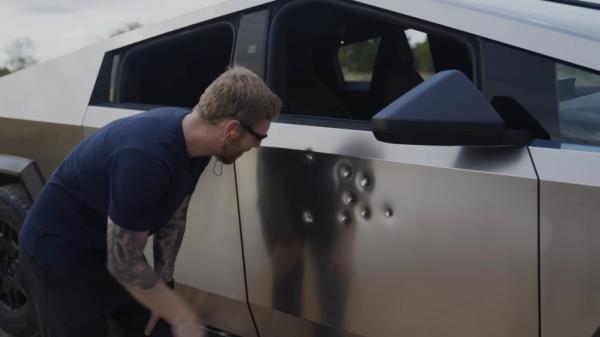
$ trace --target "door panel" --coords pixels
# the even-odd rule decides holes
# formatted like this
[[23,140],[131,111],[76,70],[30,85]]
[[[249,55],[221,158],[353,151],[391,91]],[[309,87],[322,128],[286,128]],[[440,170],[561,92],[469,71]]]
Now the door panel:
[[278,123],[274,123],[262,149],[241,158],[236,165],[249,298],[262,337],[278,336],[285,327],[294,335],[434,336],[538,336],[537,282],[537,181],[527,149],[478,149],[392,145],[376,141],[370,132]]
[[81,129],[79,125],[62,124],[28,120],[22,119],[0,118],[0,153],[23,157],[32,159],[37,162],[44,177],[47,179],[58,166],[70,151],[81,141],[82,137]]
[[600,324],[600,246],[597,241],[600,236],[600,155],[597,147],[581,147],[577,149],[565,144],[559,149],[553,148],[531,147],[530,150],[540,178],[540,204],[541,308],[542,336],[547,337],[559,336],[590,337]]
[[257,336],[255,331],[247,304],[244,275],[234,170],[233,166],[217,167],[217,175],[213,169],[215,162],[214,157],[203,173],[192,196],[187,216],[187,227],[175,270],[175,281],[187,285],[181,293],[197,308],[199,313],[206,323],[240,336]]

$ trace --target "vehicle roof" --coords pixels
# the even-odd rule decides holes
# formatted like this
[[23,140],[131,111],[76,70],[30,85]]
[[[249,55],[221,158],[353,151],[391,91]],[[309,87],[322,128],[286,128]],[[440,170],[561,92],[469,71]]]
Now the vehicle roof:
[[[353,2],[383,9],[452,28],[592,69],[600,71],[600,10],[540,0],[357,0]],[[81,123],[81,111],[85,111],[105,52],[113,50],[163,34],[226,15],[273,2],[269,0],[222,0],[181,16],[135,30],[98,43],[79,51],[34,66],[19,72],[0,78],[0,116],[56,122],[77,125]],[[51,116],[47,115],[48,110],[61,112]],[[31,92],[36,93],[38,99],[31,99]],[[60,79],[61,86],[56,85],[56,79]]]
[[600,10],[540,0],[421,0],[417,1],[379,0],[357,0],[359,2],[401,13],[480,36],[593,69],[600,70],[600,35]]
[[[473,34],[593,69],[600,70],[600,27],[600,10],[541,0],[364,0],[356,0],[355,2],[384,9]],[[166,32],[187,26],[205,20],[208,13],[223,15],[272,2],[267,0],[223,0],[184,15],[153,25],[145,27],[115,39],[109,47],[116,48]]]

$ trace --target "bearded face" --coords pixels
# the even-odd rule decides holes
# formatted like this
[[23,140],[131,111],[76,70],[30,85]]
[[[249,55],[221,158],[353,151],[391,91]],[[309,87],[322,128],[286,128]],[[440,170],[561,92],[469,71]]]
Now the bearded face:
[[270,126],[270,121],[265,119],[261,121],[255,126],[256,130],[249,130],[249,126],[244,127],[239,124],[237,126],[236,136],[224,139],[221,150],[217,157],[223,164],[232,164],[242,155],[254,147],[259,147],[261,141],[265,136],[259,138],[260,135],[265,135]]
[[242,142],[243,139],[238,139],[231,141],[226,141],[223,145],[221,152],[217,157],[222,163],[227,164],[233,164],[244,152],[248,151],[251,147],[246,146],[244,149]]
[[232,164],[241,156],[243,152],[238,152],[228,151],[227,148],[224,152],[223,150],[222,153],[218,156],[217,157],[222,163],[227,164],[227,165]]

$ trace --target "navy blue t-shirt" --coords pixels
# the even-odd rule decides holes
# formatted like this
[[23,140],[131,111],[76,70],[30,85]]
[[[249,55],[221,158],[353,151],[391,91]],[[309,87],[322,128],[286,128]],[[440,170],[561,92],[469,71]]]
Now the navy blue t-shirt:
[[208,163],[210,157],[189,158],[182,129],[182,119],[189,111],[178,108],[160,108],[115,121],[100,129],[81,143],[69,154],[52,175],[28,214],[19,238],[23,250],[43,263],[59,268],[84,270],[104,267],[106,262],[106,236],[108,215],[118,226],[135,231],[153,231],[167,222],[187,195],[192,193],[200,175]]

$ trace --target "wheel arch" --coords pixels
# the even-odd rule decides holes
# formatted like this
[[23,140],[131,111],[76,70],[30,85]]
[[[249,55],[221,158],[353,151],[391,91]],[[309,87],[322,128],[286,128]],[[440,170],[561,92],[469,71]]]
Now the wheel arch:
[[4,154],[0,154],[0,186],[18,182],[22,183],[32,201],[36,199],[45,184],[45,180],[36,161],[31,159],[27,158]]

